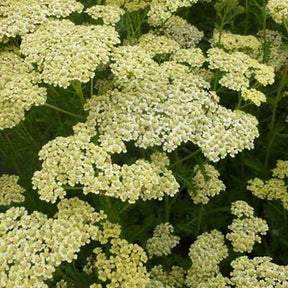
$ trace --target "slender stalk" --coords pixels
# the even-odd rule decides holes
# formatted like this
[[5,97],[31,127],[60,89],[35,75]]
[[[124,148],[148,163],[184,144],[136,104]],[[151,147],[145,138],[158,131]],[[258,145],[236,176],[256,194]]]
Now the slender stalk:
[[83,188],[84,187],[78,186],[73,186],[75,187],[71,186],[66,186],[66,185],[62,187],[66,190],[82,190]]
[[169,222],[170,212],[169,197],[166,193],[164,198],[165,200],[165,222]]
[[199,153],[200,153],[201,149],[200,148],[198,149],[187,156],[185,157],[180,159],[180,160],[169,166],[170,169],[189,159],[193,157]]
[[24,131],[28,137],[31,143],[39,150],[40,148],[39,146],[32,136],[23,122],[21,122],[21,126],[23,127]]
[[287,83],[286,84],[287,79],[288,65],[288,61],[287,63],[283,71],[283,72],[280,83],[279,89],[278,89],[273,108],[272,115],[271,125],[271,129],[274,129],[276,116],[276,112],[278,104],[281,99],[282,95],[282,91],[285,87]]
[[264,172],[266,175],[271,152],[271,151],[276,135],[274,132],[276,117],[276,113],[278,104],[280,101],[282,97],[282,92],[285,87],[287,83],[288,61],[283,71],[282,76],[280,82],[279,88],[276,95],[275,101],[273,107],[271,121],[269,127],[268,142],[268,146],[267,146],[265,158],[264,163]]
[[245,19],[244,30],[244,34],[247,34],[248,28],[248,18],[250,7],[250,2],[249,0],[245,0]]
[[75,114],[65,110],[53,105],[46,103],[43,105],[45,106],[55,110],[71,116],[84,120],[85,120],[85,117],[83,117],[79,115]]
[[94,88],[93,78],[91,78],[90,83],[90,97],[91,99],[94,94],[93,92]]
[[84,105],[86,102],[85,97],[84,97],[81,85],[81,82],[77,81],[73,82],[71,84],[73,87],[80,100],[83,107],[84,107]]

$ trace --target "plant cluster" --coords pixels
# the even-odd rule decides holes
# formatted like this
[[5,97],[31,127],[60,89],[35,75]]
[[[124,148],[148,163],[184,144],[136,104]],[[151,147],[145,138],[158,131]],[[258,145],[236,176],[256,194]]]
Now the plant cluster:
[[56,287],[61,288],[201,288],[288,287],[288,155],[287,148],[288,126],[288,0],[87,0],[2,0],[0,7],[0,288]]

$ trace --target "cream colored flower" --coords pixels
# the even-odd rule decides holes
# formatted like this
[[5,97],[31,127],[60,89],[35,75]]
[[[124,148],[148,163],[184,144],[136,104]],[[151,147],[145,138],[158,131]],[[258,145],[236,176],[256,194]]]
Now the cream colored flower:
[[95,5],[85,10],[86,13],[90,15],[93,19],[97,19],[96,20],[100,18],[103,20],[104,24],[110,25],[114,25],[118,22],[120,21],[120,17],[125,13],[125,11],[119,7],[114,5]]
[[[140,198],[144,200],[158,199],[162,200],[165,194],[172,196],[177,193],[179,186],[171,171],[166,167],[169,165],[169,158],[163,153],[155,153],[151,155],[151,161],[139,159],[130,165],[125,164],[121,166],[117,164],[112,164],[111,153],[106,151],[113,145],[119,147],[112,137],[107,143],[102,143],[101,147],[89,141],[95,135],[95,131],[90,131],[91,127],[87,128],[86,124],[80,123],[74,127],[75,134],[68,137],[58,137],[43,146],[39,154],[40,158],[43,162],[41,170],[35,172],[32,181],[35,190],[37,189],[41,199],[54,203],[58,198],[63,199],[66,194],[65,185],[73,186],[80,185],[83,187],[83,193],[103,194],[107,196],[114,197],[133,203]],[[119,151],[123,151],[121,147]]]
[[[206,232],[197,237],[196,241],[190,246],[189,252],[189,256],[192,262],[192,265],[188,271],[186,279],[186,285],[189,287],[215,287],[214,285],[210,286],[213,280],[217,283],[223,283],[227,284],[227,279],[223,277],[220,273],[219,269],[219,265],[222,260],[228,256],[228,249],[224,242],[224,235],[220,232],[216,230],[212,230],[210,233]],[[204,286],[206,282],[207,286]]]
[[178,236],[174,236],[173,234],[174,230],[173,226],[167,222],[168,223],[163,223],[156,226],[153,233],[153,237],[147,240],[146,245],[146,247],[149,257],[158,256],[167,255],[171,254],[171,250],[178,244],[180,239]]
[[210,197],[215,197],[213,196],[217,195],[226,188],[223,182],[219,178],[220,174],[219,173],[213,166],[208,164],[204,164],[203,168],[198,165],[195,166],[194,170],[195,174],[193,177],[193,183],[195,186],[195,191],[189,191],[189,193],[194,203],[197,204],[201,203],[203,204],[207,204],[210,199]]
[[59,18],[66,17],[73,12],[77,12],[79,13],[83,10],[83,5],[75,0],[6,0],[0,2],[0,42],[6,41],[8,37],[14,37],[18,35],[23,36],[30,32],[33,32],[37,29],[38,25],[43,23],[49,19],[47,18],[53,16]]
[[272,169],[273,177],[265,181],[258,178],[255,178],[248,181],[247,189],[251,191],[254,195],[262,199],[275,200],[280,200],[283,206],[287,211],[288,207],[288,188],[286,182],[288,175],[288,168],[287,161],[282,160],[278,160],[277,163],[276,168]]
[[99,228],[93,224],[103,220],[106,216],[103,212],[98,213],[87,203],[82,201],[77,198],[72,198],[59,202],[58,207],[58,212],[53,218],[49,218],[45,215],[36,211],[29,215],[23,207],[13,207],[0,215],[0,287],[38,287],[49,287],[44,281],[52,278],[57,266],[66,261],[70,263],[77,258],[77,254],[82,246],[90,242],[91,239],[98,240]]
[[170,271],[168,272],[164,270],[162,265],[156,265],[151,269],[149,273],[150,275],[150,280],[146,288],[180,288],[184,287],[185,283],[185,276],[186,272],[182,267],[176,266],[172,266]]
[[17,125],[22,120],[25,118],[25,112],[29,110],[33,106],[43,105],[46,100],[46,89],[41,87],[41,88],[37,85],[40,81],[39,74],[33,70],[32,66],[26,64],[22,58],[17,53],[6,50],[0,50],[0,130],[7,128],[11,128]]
[[231,281],[233,285],[237,288],[256,287],[283,287],[287,286],[288,280],[288,266],[283,266],[273,263],[271,257],[255,257],[250,260],[247,256],[243,256],[237,258],[231,262],[231,266],[233,267],[233,271],[231,273]]
[[23,202],[26,198],[22,195],[25,190],[24,188],[23,188],[18,184],[17,183],[19,179],[19,176],[13,175],[9,175],[3,174],[0,178],[0,205],[9,205],[12,203],[16,203]]
[[226,238],[231,241],[234,251],[239,252],[251,252],[255,243],[261,243],[261,239],[260,235],[266,235],[268,228],[267,222],[263,219],[253,216],[255,210],[246,203],[247,202],[241,201],[237,201],[232,203],[231,210],[233,214],[237,216],[237,218],[233,220],[231,225],[227,227],[232,231],[226,235]]
[[268,10],[275,21],[276,23],[281,24],[284,22],[282,21],[287,21],[288,19],[288,1],[286,0],[269,0],[267,6]]
[[32,64],[37,64],[38,69],[41,73],[41,77],[45,83],[66,88],[74,81],[87,82],[94,77],[95,70],[104,65],[108,62],[112,47],[120,42],[118,34],[113,26],[91,25],[76,25],[72,22],[68,20],[49,20],[43,24],[33,33],[24,36],[21,45],[21,52],[26,56],[25,61]]

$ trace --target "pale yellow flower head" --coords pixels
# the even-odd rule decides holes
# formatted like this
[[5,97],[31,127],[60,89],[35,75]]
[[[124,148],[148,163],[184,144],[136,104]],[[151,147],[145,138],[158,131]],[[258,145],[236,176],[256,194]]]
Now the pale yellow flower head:
[[[94,249],[93,253],[95,258],[94,263],[94,268],[96,269],[96,273],[99,280],[104,282],[106,288],[122,287],[141,288],[145,288],[149,280],[149,275],[144,265],[148,260],[145,252],[138,244],[130,244],[126,240],[119,238],[115,238],[111,240],[111,246],[109,250],[110,256],[107,257],[103,249],[99,247]],[[94,284],[97,286],[91,286],[98,288],[100,284]]]
[[171,254],[171,250],[178,244],[180,239],[178,236],[174,236],[173,234],[174,230],[173,226],[167,222],[168,223],[163,223],[156,226],[153,233],[153,237],[147,240],[146,245],[146,247],[149,257],[167,255]]
[[268,228],[267,222],[263,219],[254,216],[254,209],[248,205],[245,201],[237,201],[233,202],[231,208],[232,214],[236,215],[237,218],[232,221],[232,224],[227,227],[232,231],[226,235],[226,238],[231,241],[234,251],[243,253],[246,252],[250,253],[252,250],[255,243],[261,243],[261,235],[266,235]]
[[196,47],[194,46],[203,38],[204,34],[203,32],[198,30],[196,26],[194,26],[189,23],[184,19],[176,15],[172,15],[164,24],[160,29],[161,32],[168,37],[175,40],[182,48]]
[[195,166],[194,170],[195,174],[193,177],[193,181],[195,188],[196,191],[189,191],[189,193],[192,199],[195,204],[200,204],[198,203],[206,204],[210,201],[210,197],[215,197],[213,196],[217,195],[226,188],[222,180],[219,179],[220,174],[213,166],[208,164],[204,164],[203,168],[198,165]]
[[288,266],[283,266],[273,263],[271,257],[255,257],[250,259],[246,256],[242,256],[237,258],[231,262],[231,266],[233,267],[233,271],[231,273],[231,281],[233,286],[241,288],[248,287],[284,287],[288,284]]
[[186,275],[184,268],[177,266],[172,266],[170,271],[165,271],[162,265],[155,265],[149,272],[150,276],[150,280],[149,283],[146,288],[166,288],[170,287],[175,288],[180,288],[184,287],[185,283],[185,273]]
[[222,86],[226,87],[235,91],[240,91],[244,88],[249,88],[250,81],[254,79],[264,86],[266,86],[269,84],[273,84],[275,75],[273,67],[260,63],[246,54],[242,52],[234,52],[230,53],[218,48],[212,48],[208,50],[208,60],[210,69],[218,69],[223,72],[225,72],[224,76],[218,81]]
[[0,178],[0,205],[9,205],[12,203],[17,203],[25,201],[25,197],[21,194],[26,190],[23,188],[18,184],[17,183],[19,179],[19,177],[20,176],[3,174]]
[[162,200],[165,194],[173,196],[178,192],[179,185],[172,173],[168,168],[169,160],[165,153],[155,153],[151,155],[150,160],[139,159],[130,165],[120,165],[112,163],[111,152],[107,151],[111,146],[117,146],[111,150],[123,149],[112,138],[108,139],[108,143],[105,142],[101,145],[97,145],[90,141],[95,134],[95,130],[90,131],[90,127],[86,127],[87,124],[81,123],[74,127],[75,134],[68,137],[58,137],[43,146],[38,155],[43,162],[41,170],[35,172],[32,181],[35,190],[37,189],[41,199],[54,203],[58,198],[63,199],[66,194],[65,185],[73,187],[77,185],[83,188],[83,193],[103,194],[107,196],[114,197],[133,203],[140,198],[144,200],[158,199]]
[[148,13],[148,23],[152,26],[160,26],[166,22],[178,8],[183,7],[188,7],[198,2],[198,0],[177,0],[173,1],[169,0],[152,0],[150,5],[150,9]]
[[284,22],[282,21],[287,21],[288,19],[288,1],[286,0],[269,0],[267,6],[269,12],[272,17],[275,21],[276,23],[281,24]]
[[[116,76],[110,81],[105,89],[100,87],[100,95],[94,96],[85,104],[85,109],[89,111],[88,119],[97,123],[100,143],[110,149],[108,144],[111,139],[117,140],[119,144],[130,141],[135,141],[136,146],[144,148],[151,146],[162,146],[165,151],[170,152],[174,150],[180,145],[189,141],[199,146],[206,157],[210,160],[215,162],[228,155],[235,156],[240,150],[253,148],[253,141],[258,136],[257,119],[253,116],[243,112],[229,110],[218,104],[219,98],[215,93],[209,91],[209,84],[199,75],[195,69],[191,70],[188,66],[178,63],[174,60],[156,62],[153,58],[156,52],[164,53],[166,48],[158,47],[152,43],[150,52],[149,45],[140,44],[132,46],[128,45],[115,48],[112,57],[113,61],[110,65],[112,73]],[[194,50],[195,59],[190,62],[191,66],[200,66],[204,56],[198,50]],[[182,62],[181,55],[177,55],[178,49],[175,53],[169,45],[166,52],[171,53],[171,59],[175,56],[177,61]],[[144,37],[153,38],[153,33]],[[118,150],[109,150],[114,153]]]
[[51,16],[59,18],[66,17],[73,12],[81,12],[83,8],[83,5],[75,0],[4,0],[0,4],[0,42],[6,41],[8,37],[14,37],[18,35],[23,36],[30,32],[32,32],[36,30],[39,24],[43,23]]
[[87,203],[76,198],[62,200],[58,205],[58,212],[53,218],[49,218],[44,214],[34,211],[30,216],[23,207],[13,207],[0,215],[0,287],[26,287],[49,287],[43,282],[52,278],[57,266],[66,261],[70,263],[77,258],[77,254],[82,246],[90,242],[91,239],[97,240],[99,227],[93,225],[107,216],[102,212],[98,213]]
[[288,188],[286,183],[288,176],[288,161],[278,160],[276,166],[272,171],[273,177],[265,181],[258,178],[255,178],[248,181],[247,189],[251,191],[254,195],[262,199],[275,200],[280,200],[284,208],[288,211]]
[[29,110],[33,106],[43,105],[46,100],[46,89],[41,87],[41,88],[37,85],[40,81],[40,77],[38,73],[34,71],[31,65],[26,64],[22,58],[17,53],[6,50],[0,50],[0,126],[0,130],[7,128],[11,128],[17,125],[22,120],[25,118],[25,112]]
[[72,22],[68,20],[50,20],[42,24],[35,32],[24,36],[21,45],[21,52],[26,56],[25,61],[32,64],[37,64],[38,69],[41,73],[41,77],[45,83],[66,88],[74,81],[87,82],[94,77],[95,70],[106,64],[109,60],[111,49],[114,45],[120,42],[118,35],[114,27],[103,25],[76,25]]
[[104,24],[110,25],[114,25],[118,22],[120,21],[120,17],[125,13],[125,11],[119,7],[114,5],[95,5],[85,10],[85,13],[89,14],[92,18],[97,20],[99,18],[103,20]]
[[[186,279],[186,284],[189,287],[198,287],[197,285],[208,283],[213,279],[215,279],[217,283],[225,283],[227,282],[220,273],[219,266],[220,262],[228,256],[228,249],[224,242],[224,235],[220,231],[216,230],[212,230],[210,233],[206,232],[197,237],[196,241],[190,246],[189,252],[189,256],[192,262],[192,265],[188,271]],[[199,287],[211,287],[203,285]]]

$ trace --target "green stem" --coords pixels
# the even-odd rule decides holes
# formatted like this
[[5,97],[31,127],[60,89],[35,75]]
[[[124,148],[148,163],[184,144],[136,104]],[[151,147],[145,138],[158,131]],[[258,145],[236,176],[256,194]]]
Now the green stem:
[[84,105],[86,101],[84,96],[83,93],[81,85],[81,82],[77,81],[72,82],[71,84],[73,87],[80,100],[83,107],[84,107]]
[[267,62],[268,60],[269,55],[268,54],[268,47],[266,33],[267,16],[267,14],[266,3],[262,8],[261,10],[263,19],[263,28],[262,26],[263,34],[263,42],[264,40],[263,47],[263,63]]
[[45,106],[55,110],[71,116],[84,120],[85,120],[85,118],[81,116],[70,112],[62,109],[56,106],[46,103],[43,105]]
[[244,30],[244,34],[247,34],[248,28],[248,18],[250,7],[250,2],[251,1],[247,0],[245,2],[245,19]]
[[21,126],[23,127],[24,131],[30,140],[31,143],[39,150],[40,150],[40,147],[39,146],[32,136],[23,122],[21,122]]
[[166,193],[165,195],[165,222],[169,222],[170,212],[169,197]]
[[204,211],[203,204],[201,204],[201,207],[198,214],[198,218],[197,229],[197,235],[199,235],[201,226],[202,219],[202,215]]
[[80,186],[73,186],[75,187],[71,186],[67,186],[65,185],[62,187],[66,190],[81,190],[84,188]]
[[274,129],[276,116],[276,112],[279,101],[280,102],[282,95],[282,90],[285,88],[287,79],[288,65],[288,61],[284,69],[281,79],[279,89],[278,89],[275,101],[273,108],[272,115],[271,125],[271,129]]
[[107,208],[107,213],[109,217],[110,215],[112,219],[110,219],[116,221],[117,219],[115,212],[112,205],[111,198],[108,196],[103,196],[106,208]]
[[[14,154],[14,150],[15,152],[16,150],[13,144],[9,138],[10,137],[3,132],[2,132],[1,131],[1,136],[5,139],[7,139],[7,141],[12,148],[11,151],[13,151],[13,155],[11,152],[11,161],[13,164],[14,168],[19,176],[21,176],[22,175],[21,170],[18,165]],[[3,137],[2,133],[4,134],[4,135]]]
[[93,85],[94,87],[93,78],[91,78],[90,83],[90,97],[91,99],[94,94],[93,92],[94,88]]
[[271,122],[269,126],[268,143],[264,163],[264,173],[266,176],[268,167],[271,151],[275,137],[276,136],[274,132],[276,117],[277,107],[279,102],[280,102],[282,95],[282,90],[285,88],[287,79],[288,65],[288,61],[283,71],[279,86],[273,107],[272,114]]
[[237,106],[236,104],[235,110],[239,110],[241,106],[242,100],[241,94],[242,93],[238,92],[238,99]]
[[138,22],[138,24],[132,35],[132,39],[133,38],[137,37],[138,38],[140,37],[140,33],[138,32],[142,32],[140,30],[143,22],[146,17],[149,10],[147,9],[145,9],[143,15],[141,19],[140,20],[138,16],[137,18]]
[[200,148],[198,149],[187,156],[185,157],[180,159],[180,160],[173,164],[169,166],[170,169],[189,159],[193,157],[202,151],[201,150]]
[[128,209],[131,205],[132,204],[128,204],[124,206],[119,212],[119,214],[121,214]]

